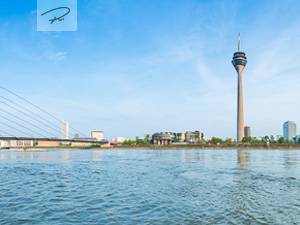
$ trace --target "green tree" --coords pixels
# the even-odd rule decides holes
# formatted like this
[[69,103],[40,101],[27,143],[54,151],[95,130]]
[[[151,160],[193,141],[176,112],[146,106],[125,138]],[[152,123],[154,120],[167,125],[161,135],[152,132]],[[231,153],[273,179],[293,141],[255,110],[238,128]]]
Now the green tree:
[[149,141],[145,139],[142,140],[138,139],[136,141],[137,144],[145,144],[149,143]]
[[267,136],[261,138],[261,143],[265,143],[265,142],[270,140],[269,136],[265,135]]
[[242,142],[243,143],[247,143],[248,142],[248,138],[247,137],[243,137]]
[[252,143],[256,143],[255,144],[259,143],[259,139],[258,141],[257,137],[253,137],[252,139]]
[[284,137],[280,137],[278,140],[279,143],[281,144],[285,142],[285,141]]
[[136,142],[129,140],[125,140],[123,143],[123,144],[130,145],[137,143]]
[[275,139],[273,135],[271,135],[270,139],[270,143],[276,144],[277,142]]
[[229,144],[233,142],[231,138],[226,138],[225,143]]
[[270,140],[269,136],[266,135],[264,138],[265,141]]
[[216,144],[219,143],[223,143],[223,140],[219,138],[215,137],[211,137],[213,138],[210,140],[210,143]]
[[287,139],[286,142],[287,143],[291,142]]
[[242,142],[243,143],[250,143],[252,139],[251,137],[243,137]]

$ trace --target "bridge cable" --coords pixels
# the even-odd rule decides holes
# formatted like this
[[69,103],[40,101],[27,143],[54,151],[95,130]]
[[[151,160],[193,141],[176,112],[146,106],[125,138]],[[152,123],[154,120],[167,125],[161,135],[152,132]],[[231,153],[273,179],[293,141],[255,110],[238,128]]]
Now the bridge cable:
[[[32,103],[24,98],[9,90],[0,85],[0,89],[1,88],[6,91],[19,98],[31,105],[45,113],[51,117],[55,119],[61,123],[63,121],[53,115],[49,113],[33,103]],[[86,135],[82,134],[82,133],[71,126],[69,125],[70,128],[82,135],[86,137],[87,137]]]
[[45,121],[55,127],[59,129],[61,129],[61,127],[59,127],[55,124],[54,124],[51,122],[47,120],[35,113],[28,109],[27,109],[24,107],[18,104],[13,101],[6,98],[0,95],[0,97],[19,107],[27,111],[28,112],[32,113],[32,114],[41,119]]
[[59,131],[51,127],[50,127],[46,124],[40,121],[28,114],[8,104],[0,100],[0,102],[10,107],[11,108],[12,108],[21,113],[40,123],[49,128],[59,133],[59,134],[61,133],[60,129]]
[[3,133],[7,134],[12,137],[17,137],[7,132],[0,130],[1,133]]
[[[49,123],[53,126],[59,129],[59,130],[62,129],[58,126],[52,123],[40,116],[28,109],[27,109],[24,107],[16,103],[15,102],[8,99],[0,95],[0,97],[12,103],[12,104],[16,105],[21,108],[29,112],[30,113],[31,113],[37,117],[48,123]],[[71,133],[71,135],[75,136],[74,135],[74,134]],[[4,103],[1,101],[0,101],[0,102]],[[47,133],[49,133],[48,131]],[[60,134],[60,131],[59,132]]]
[[7,118],[1,115],[0,116],[2,118],[3,118],[8,121],[15,124],[28,130],[32,132],[42,136],[42,137],[49,138],[45,136],[29,128],[22,125]]
[[6,126],[18,131],[27,135],[33,138],[34,138],[34,137],[26,132],[22,131],[7,124],[0,121],[0,123]]
[[11,113],[7,111],[0,108],[0,110],[11,116],[16,118],[22,121],[23,122],[24,122],[40,130],[42,130],[42,131],[47,133],[54,137],[57,136],[53,134],[35,125],[30,123],[30,122],[27,121],[22,119],[22,118],[19,117],[14,115]]

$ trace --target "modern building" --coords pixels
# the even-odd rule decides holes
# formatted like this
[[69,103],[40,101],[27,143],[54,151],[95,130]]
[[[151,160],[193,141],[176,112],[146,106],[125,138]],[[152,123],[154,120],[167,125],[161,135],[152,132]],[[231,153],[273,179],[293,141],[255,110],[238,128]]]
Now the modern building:
[[252,134],[251,130],[249,126],[245,126],[244,129],[244,136],[247,137],[251,137],[252,135]]
[[69,139],[69,123],[67,121],[63,121],[62,126],[62,138],[65,139]]
[[175,140],[176,134],[171,132],[157,132],[159,133],[154,133],[152,137],[153,139],[153,143],[159,145],[171,145],[173,140]]
[[236,70],[238,74],[238,83],[237,102],[237,141],[242,141],[242,140],[244,136],[244,121],[243,102],[243,98],[242,79],[242,73],[247,63],[247,61],[246,54],[241,51],[240,32],[239,34],[238,51],[234,53],[232,61],[232,63]]
[[186,134],[184,133],[177,133],[177,140],[180,142],[185,142],[186,136]]
[[196,143],[203,139],[204,136],[203,133],[202,133],[198,131],[187,131],[185,134],[185,142],[194,143]]
[[296,123],[293,121],[288,121],[283,124],[283,136],[285,140],[290,140],[296,136],[297,136],[297,132]]
[[102,131],[92,131],[91,133],[91,137],[97,139],[98,141],[102,141],[104,138],[104,132]]
[[79,133],[75,133],[74,135],[74,139],[76,139],[80,138],[80,134]]
[[145,134],[144,137],[145,140],[150,141],[152,140],[152,134]]
[[170,145],[174,143],[172,142],[181,143],[196,143],[203,139],[204,135],[202,132],[196,131],[188,131],[185,133],[166,132],[162,132],[154,133],[152,136],[153,144],[162,145]]

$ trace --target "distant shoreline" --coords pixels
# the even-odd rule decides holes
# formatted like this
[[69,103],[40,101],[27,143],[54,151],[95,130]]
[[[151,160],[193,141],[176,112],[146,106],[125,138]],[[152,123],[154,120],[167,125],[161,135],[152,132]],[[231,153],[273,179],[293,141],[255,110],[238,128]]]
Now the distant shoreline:
[[224,150],[240,149],[249,150],[286,150],[300,150],[300,144],[294,144],[292,145],[272,145],[268,146],[260,145],[158,145],[131,145],[124,145],[107,147],[103,148],[95,147],[84,147],[86,148],[78,147],[62,147],[58,148],[56,147],[30,148],[26,149],[20,148],[0,149],[0,151],[9,151],[11,150],[21,152],[45,152],[49,150],[106,150],[118,150],[122,149],[127,150],[133,150],[137,149],[144,150],[142,149],[163,150],[179,150],[183,149],[190,150],[197,149]]
[[225,145],[227,146],[219,145],[164,145],[156,146],[158,145],[140,146],[118,146],[107,148],[101,148],[104,149],[155,149],[160,150],[164,149],[168,150],[169,149],[212,149],[220,150],[225,149],[223,150],[238,149],[248,149],[267,150],[267,149],[274,150],[290,150],[288,149],[300,150],[300,145],[296,144],[298,145],[272,145],[268,146],[260,145],[229,145],[231,146]]

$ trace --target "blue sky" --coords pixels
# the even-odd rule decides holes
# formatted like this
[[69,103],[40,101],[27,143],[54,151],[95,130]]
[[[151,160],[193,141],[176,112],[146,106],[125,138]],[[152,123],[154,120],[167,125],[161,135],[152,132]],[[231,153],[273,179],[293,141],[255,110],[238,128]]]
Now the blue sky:
[[259,1],[249,0],[237,1],[233,0],[215,1],[143,0],[139,1],[95,0],[78,0],[78,32],[37,32],[37,4],[36,0],[11,0],[0,2],[0,31],[1,85],[12,90],[35,103],[88,135],[91,130],[104,130],[106,138],[110,139],[117,136],[129,138],[159,131],[168,131],[181,132],[189,130],[199,130],[205,133],[205,137],[236,137],[236,109],[237,75],[231,63],[233,53],[237,50],[238,32],[241,32],[242,50],[247,53],[248,63],[243,76],[245,124],[251,126],[253,136],[273,135],[282,134],[282,124],[287,120],[293,120],[299,124],[300,68],[299,58],[300,54],[300,2],[295,0]]

